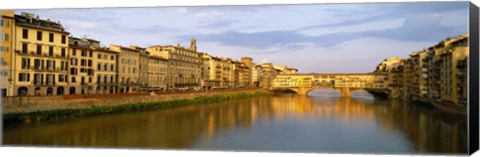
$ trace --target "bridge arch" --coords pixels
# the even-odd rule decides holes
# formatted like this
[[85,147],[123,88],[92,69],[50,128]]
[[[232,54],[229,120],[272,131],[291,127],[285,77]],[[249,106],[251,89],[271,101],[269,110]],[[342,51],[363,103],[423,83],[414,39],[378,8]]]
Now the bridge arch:
[[343,88],[327,87],[312,87],[302,91],[296,93],[303,95],[308,95],[308,93],[314,90],[321,89],[331,89],[336,91],[342,94],[342,96],[346,97],[350,97],[352,93],[353,93],[360,90],[365,90],[362,88],[347,88],[349,87]]
[[329,87],[317,86],[315,87],[307,87],[309,88],[301,87],[288,87],[276,88],[272,88],[271,91],[288,90],[293,91],[300,95],[308,95],[309,92],[314,90],[321,89],[331,89],[337,91],[342,94],[343,97],[350,97],[352,93],[353,93],[360,90],[364,90],[364,88],[355,88],[347,87],[343,88]]

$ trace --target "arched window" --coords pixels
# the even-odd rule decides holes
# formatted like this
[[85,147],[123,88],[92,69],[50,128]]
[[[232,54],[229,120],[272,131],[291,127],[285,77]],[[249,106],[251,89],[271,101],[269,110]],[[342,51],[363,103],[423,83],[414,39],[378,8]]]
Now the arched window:
[[57,95],[64,95],[64,87],[61,87],[61,86],[57,88]]
[[26,96],[28,93],[28,88],[26,87],[20,87],[18,90],[18,91],[17,95],[20,96]]

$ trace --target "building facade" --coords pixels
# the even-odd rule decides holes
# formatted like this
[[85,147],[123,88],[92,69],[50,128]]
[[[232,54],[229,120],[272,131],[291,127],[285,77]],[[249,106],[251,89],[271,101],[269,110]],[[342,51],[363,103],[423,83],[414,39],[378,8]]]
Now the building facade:
[[38,96],[45,95],[62,95],[66,94],[65,90],[68,84],[67,76],[68,72],[67,68],[68,60],[67,52],[68,46],[68,38],[69,32],[66,31],[60,23],[49,20],[40,19],[37,15],[27,13],[23,13],[20,15],[15,15],[15,35],[13,43],[15,46],[14,54],[13,55],[14,61],[12,81],[14,85],[13,90],[16,95],[34,95]]
[[188,90],[199,90],[201,87],[201,78],[202,80],[201,72],[203,64],[201,59],[196,51],[196,40],[192,39],[190,48],[185,48],[179,45],[175,46],[167,45],[169,46],[152,46],[147,48],[147,50],[151,55],[160,56],[169,60],[169,76],[167,80],[167,91]]
[[80,39],[81,38],[70,37],[69,39],[68,62],[69,60],[68,73],[68,94],[72,95],[77,94],[94,94],[95,84],[94,68],[93,59],[94,59],[93,50],[94,48],[91,43],[98,43],[98,41],[90,40],[84,38]]
[[0,94],[2,96],[10,96],[14,95],[13,90],[12,66],[14,45],[13,44],[15,22],[14,17],[14,10],[0,10],[0,16],[1,14],[0,23],[0,54],[1,52],[0,61],[0,82],[1,80],[0,87],[1,85]]
[[167,83],[168,71],[167,73],[168,67],[168,59],[158,56],[149,56],[148,63],[148,91],[151,92],[162,92],[166,91]]
[[116,45],[110,45],[108,49],[114,51],[118,53],[118,59],[117,63],[118,71],[118,75],[117,73],[118,81],[117,79],[118,84],[117,93],[132,93],[139,92],[141,87],[139,71],[140,64],[139,62],[141,50],[135,49],[136,48],[127,47]]
[[119,54],[117,51],[113,51],[106,48],[94,47],[93,50],[93,55],[94,77],[94,81],[96,85],[95,90],[95,94],[112,94],[117,92],[118,88],[118,58]]
[[468,81],[468,69],[467,65],[469,53],[468,48],[468,33],[460,36],[446,39],[433,46],[418,52],[414,52],[406,59],[397,58],[397,57],[387,59],[378,66],[374,73],[382,73],[387,75],[387,83],[390,97],[399,98],[411,101],[425,102],[435,104],[442,104],[448,106],[466,107],[467,103]]

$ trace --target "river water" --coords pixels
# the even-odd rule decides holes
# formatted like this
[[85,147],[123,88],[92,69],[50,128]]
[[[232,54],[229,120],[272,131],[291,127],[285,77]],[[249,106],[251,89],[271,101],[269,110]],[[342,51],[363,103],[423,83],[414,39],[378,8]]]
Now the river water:
[[343,98],[333,90],[315,90],[304,96],[292,94],[277,94],[209,104],[193,105],[170,109],[164,109],[144,112],[124,113],[66,120],[62,121],[4,126],[3,145],[23,145],[71,147],[132,148],[144,148],[185,150],[211,150],[271,152],[313,152],[336,153],[379,153],[383,154],[402,153],[433,153],[437,154],[466,153],[467,149],[467,121],[466,116],[452,114],[437,110],[415,107],[397,100],[388,100],[376,99],[364,91],[355,92],[350,98]]

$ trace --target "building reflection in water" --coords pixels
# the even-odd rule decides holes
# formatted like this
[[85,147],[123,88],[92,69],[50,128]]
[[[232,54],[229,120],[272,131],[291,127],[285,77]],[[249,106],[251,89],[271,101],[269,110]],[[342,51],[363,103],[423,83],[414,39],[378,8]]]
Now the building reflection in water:
[[[247,136],[254,131],[253,127],[260,127],[256,124],[269,125],[275,125],[292,118],[319,121],[328,121],[353,125],[365,125],[373,121],[380,130],[385,134],[393,136],[399,132],[415,152],[441,152],[450,153],[467,152],[466,116],[455,115],[439,111],[412,107],[405,103],[394,100],[376,100],[364,91],[355,92],[351,98],[344,98],[334,91],[319,90],[311,92],[309,96],[303,96],[291,94],[275,94],[271,96],[257,97],[211,104],[193,105],[178,108],[132,113],[126,113],[93,117],[57,122],[47,122],[35,124],[14,126],[8,126],[4,128],[4,144],[9,145],[75,146],[88,147],[112,147],[176,149],[181,148],[187,148],[192,149],[230,135]],[[259,144],[266,145],[269,141],[260,141]],[[303,135],[307,136],[319,136],[317,135]],[[370,141],[359,141],[367,143]]]

